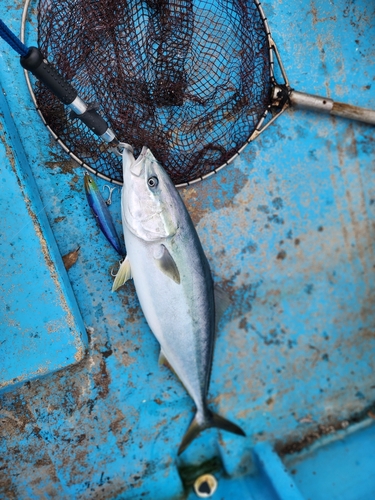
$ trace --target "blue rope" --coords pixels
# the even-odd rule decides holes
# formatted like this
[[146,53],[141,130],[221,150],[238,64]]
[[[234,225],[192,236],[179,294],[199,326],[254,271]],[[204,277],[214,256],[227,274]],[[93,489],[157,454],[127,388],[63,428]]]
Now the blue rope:
[[0,37],[4,39],[18,54],[22,56],[26,56],[29,50],[29,48],[21,42],[18,38],[4,23],[0,18]]

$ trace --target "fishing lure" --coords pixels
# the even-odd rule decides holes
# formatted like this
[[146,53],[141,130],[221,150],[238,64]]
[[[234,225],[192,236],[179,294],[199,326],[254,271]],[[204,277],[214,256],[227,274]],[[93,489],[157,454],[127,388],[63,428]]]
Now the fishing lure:
[[85,191],[90,208],[102,232],[112,246],[122,258],[126,255],[126,252],[121,244],[110,213],[107,205],[101,194],[99,189],[94,179],[87,173],[85,173],[84,180]]

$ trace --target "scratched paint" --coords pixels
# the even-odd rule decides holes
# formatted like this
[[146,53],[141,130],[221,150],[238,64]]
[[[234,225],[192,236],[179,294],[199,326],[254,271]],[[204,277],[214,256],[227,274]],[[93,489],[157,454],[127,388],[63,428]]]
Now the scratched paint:
[[[290,110],[252,144],[235,163],[206,181],[180,191],[191,213],[211,265],[215,282],[228,293],[232,301],[220,321],[209,397],[212,407],[247,430],[247,440],[209,429],[177,460],[175,453],[194,411],[185,390],[166,368],[158,366],[158,345],[147,327],[131,282],[116,294],[111,294],[110,270],[117,265],[117,256],[100,234],[87,207],[83,186],[83,172],[53,143],[32,109],[17,61],[2,52],[3,84],[32,169],[61,255],[80,245],[80,256],[68,275],[90,338],[88,355],[76,365],[38,382],[31,382],[2,397],[0,411],[2,441],[0,493],[7,498],[177,498],[184,495],[178,469],[218,460],[231,477],[246,477],[254,472],[253,445],[268,441],[282,449],[309,443],[324,433],[346,428],[356,414],[364,416],[375,399],[373,379],[375,339],[374,320],[374,288],[375,194],[373,158],[375,147],[373,128],[308,112]],[[374,9],[369,2],[311,2],[305,5],[283,1],[263,4],[292,86],[298,90],[332,96],[357,105],[375,107],[374,82]],[[18,32],[19,12],[6,0],[0,10]],[[121,233],[118,191],[110,208]]]

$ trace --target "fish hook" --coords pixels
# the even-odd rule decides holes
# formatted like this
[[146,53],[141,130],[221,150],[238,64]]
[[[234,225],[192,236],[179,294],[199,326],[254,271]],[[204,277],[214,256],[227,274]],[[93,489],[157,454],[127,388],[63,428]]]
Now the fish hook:
[[106,188],[108,188],[109,192],[109,195],[107,200],[105,200],[105,202],[107,206],[110,206],[112,202],[112,194],[115,189],[117,189],[117,187],[111,187],[108,185],[104,185],[102,189],[103,191]]
[[133,147],[130,145],[126,143],[120,142],[118,142],[115,146],[110,148],[110,152],[111,151],[118,156],[122,156],[124,148],[125,149],[126,149],[133,154],[134,152]]
[[[114,273],[113,274],[113,269],[112,267],[110,273],[112,277],[116,277],[117,274],[119,269]],[[121,260],[117,262],[119,262],[119,267],[121,267],[121,265],[124,259]]]

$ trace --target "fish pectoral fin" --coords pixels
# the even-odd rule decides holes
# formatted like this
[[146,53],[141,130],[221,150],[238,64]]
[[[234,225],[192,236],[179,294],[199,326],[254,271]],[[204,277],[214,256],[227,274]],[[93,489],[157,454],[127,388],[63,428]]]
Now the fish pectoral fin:
[[112,288],[112,292],[115,291],[123,285],[125,284],[125,282],[132,278],[130,263],[128,259],[128,257],[126,257],[124,261],[122,263],[119,270],[116,275]]
[[180,274],[176,264],[173,258],[166,247],[162,243],[154,253],[154,258],[159,269],[170,278],[178,284],[180,284]]

